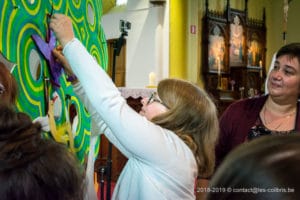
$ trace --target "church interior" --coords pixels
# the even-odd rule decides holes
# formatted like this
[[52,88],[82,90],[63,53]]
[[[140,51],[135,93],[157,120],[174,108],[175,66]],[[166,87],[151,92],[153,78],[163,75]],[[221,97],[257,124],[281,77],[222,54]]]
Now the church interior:
[[[81,101],[77,98],[64,74],[59,74],[54,81],[52,74],[53,66],[49,65],[51,59],[47,56],[47,48],[53,48],[50,43],[52,35],[49,29],[49,14],[59,12],[70,16],[73,21],[75,35],[79,38],[103,69],[107,71],[129,105],[138,113],[141,107],[141,99],[155,91],[159,81],[166,78],[180,78],[191,82],[206,90],[217,106],[219,116],[232,103],[241,99],[264,95],[266,91],[265,83],[275,52],[285,44],[300,41],[300,30],[298,25],[300,1],[294,0],[137,0],[120,1],[116,0],[67,0],[63,1],[51,0],[23,0],[0,1],[1,18],[0,23],[0,62],[4,63],[16,80],[19,90],[16,109],[29,114],[33,118],[51,113],[53,117],[52,125],[55,134],[45,136],[67,145],[83,165],[93,165],[92,172],[99,200],[110,199],[116,182],[128,159],[102,135],[92,142],[91,135],[91,118]],[[198,194],[197,199],[202,200],[202,195]]]

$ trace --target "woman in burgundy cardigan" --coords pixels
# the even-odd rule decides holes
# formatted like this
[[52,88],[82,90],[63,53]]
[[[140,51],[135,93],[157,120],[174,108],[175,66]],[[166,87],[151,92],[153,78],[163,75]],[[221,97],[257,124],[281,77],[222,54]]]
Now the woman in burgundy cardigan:
[[299,115],[300,111],[300,104],[299,100],[300,92],[300,43],[292,43],[282,47],[277,53],[274,67],[269,74],[267,85],[269,93],[270,94],[259,97],[244,99],[230,105],[223,114],[220,119],[220,133],[219,140],[216,147],[216,168],[220,165],[222,161],[229,152],[237,146],[245,142],[264,135],[286,135],[300,132],[300,119]]

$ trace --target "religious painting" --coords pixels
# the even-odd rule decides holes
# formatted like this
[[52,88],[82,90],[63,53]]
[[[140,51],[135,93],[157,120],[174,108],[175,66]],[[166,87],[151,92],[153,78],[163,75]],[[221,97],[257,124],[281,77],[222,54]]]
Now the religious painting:
[[210,71],[214,71],[220,73],[225,70],[224,66],[225,48],[225,39],[220,30],[219,26],[215,26],[212,30],[212,32],[209,36],[209,46],[208,61],[209,69]]
[[250,40],[248,40],[247,60],[247,66],[257,66],[262,67],[262,48],[260,43],[259,42],[259,38],[257,34],[255,33],[254,33],[250,35]]
[[230,65],[233,66],[239,65],[243,63],[243,51],[244,41],[243,26],[241,25],[241,21],[239,17],[239,16],[236,15],[233,19],[233,23],[230,24],[230,53],[229,51],[230,59]]

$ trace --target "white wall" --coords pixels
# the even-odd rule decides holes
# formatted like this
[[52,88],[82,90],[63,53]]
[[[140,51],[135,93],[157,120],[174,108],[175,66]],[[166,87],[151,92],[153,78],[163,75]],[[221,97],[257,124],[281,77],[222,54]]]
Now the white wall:
[[157,82],[163,78],[167,78],[169,74],[169,4],[168,0],[163,6],[155,6],[149,3],[149,0],[128,0],[127,5],[123,11],[115,12],[109,12],[102,17],[102,25],[107,39],[117,38],[120,36],[119,23],[121,19],[131,22],[131,28],[128,32],[127,40],[126,59],[126,80],[125,87],[140,87],[142,88],[147,86],[149,82],[149,72],[155,72]]

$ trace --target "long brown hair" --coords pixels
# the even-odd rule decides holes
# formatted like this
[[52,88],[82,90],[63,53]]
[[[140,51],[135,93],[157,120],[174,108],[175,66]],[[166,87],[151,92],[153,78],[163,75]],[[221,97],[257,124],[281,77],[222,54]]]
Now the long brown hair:
[[203,177],[207,177],[211,175],[214,169],[215,159],[214,148],[217,138],[219,130],[217,110],[215,105],[206,92],[195,85],[186,81],[178,79],[166,79],[161,81],[158,85],[157,91],[160,98],[166,105],[169,109],[167,112],[152,119],[153,122],[167,129],[174,131],[189,147],[192,151],[197,162],[199,176]]

